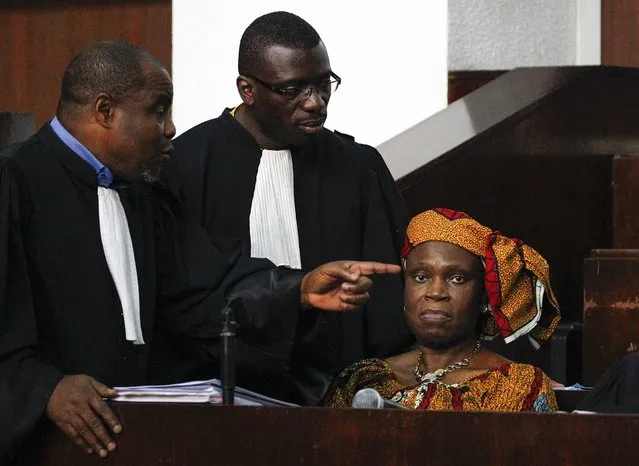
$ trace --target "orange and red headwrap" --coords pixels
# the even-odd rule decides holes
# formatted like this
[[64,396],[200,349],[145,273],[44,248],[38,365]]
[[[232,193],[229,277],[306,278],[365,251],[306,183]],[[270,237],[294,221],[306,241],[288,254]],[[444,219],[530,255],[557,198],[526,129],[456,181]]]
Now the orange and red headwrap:
[[[403,262],[414,247],[428,241],[440,241],[455,244],[480,257],[485,265],[485,290],[491,313],[483,333],[489,337],[499,335],[508,343],[523,335],[530,333],[533,338],[546,340],[553,333],[560,319],[559,307],[550,285],[549,267],[545,259],[536,251],[519,240],[507,237],[482,225],[463,212],[447,209],[440,208],[426,211],[412,218],[407,228],[404,246],[401,253]],[[552,307],[542,313],[542,305],[544,293]]]

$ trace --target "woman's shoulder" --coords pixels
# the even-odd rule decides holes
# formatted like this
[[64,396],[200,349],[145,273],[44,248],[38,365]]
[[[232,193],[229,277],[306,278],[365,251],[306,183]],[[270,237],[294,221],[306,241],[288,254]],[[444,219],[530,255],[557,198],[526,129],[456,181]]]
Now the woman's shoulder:
[[365,383],[382,375],[392,374],[392,369],[386,361],[375,358],[368,358],[352,364],[346,368],[337,376],[336,380],[345,383],[352,381],[356,381],[359,383]]
[[543,371],[543,370],[536,366],[524,363],[519,363],[510,361],[504,365],[508,368],[508,373],[510,377],[515,377],[520,376],[528,378],[536,378],[549,379],[547,375]]
[[359,361],[349,366],[340,373],[333,381],[322,402],[325,405],[335,407],[349,407],[356,392],[364,388],[373,388],[379,391],[388,384],[396,383],[392,370],[386,361],[373,358]]
[[557,410],[556,401],[549,377],[539,368],[533,365],[509,361],[477,377],[473,382],[483,385],[484,389],[492,394],[487,400],[494,410],[515,411],[528,411],[549,412]]
[[515,362],[499,354],[492,351],[485,351],[478,359],[482,360],[479,365],[486,370],[479,378],[491,377],[514,381],[520,380],[528,382],[535,378],[538,378],[550,380],[540,368],[529,364]]
[[505,359],[476,378],[485,379],[490,377],[492,378],[501,379],[513,383],[517,383],[521,382],[526,384],[530,383],[533,379],[538,379],[541,381],[548,381],[550,380],[546,374],[538,367],[528,364],[515,362]]

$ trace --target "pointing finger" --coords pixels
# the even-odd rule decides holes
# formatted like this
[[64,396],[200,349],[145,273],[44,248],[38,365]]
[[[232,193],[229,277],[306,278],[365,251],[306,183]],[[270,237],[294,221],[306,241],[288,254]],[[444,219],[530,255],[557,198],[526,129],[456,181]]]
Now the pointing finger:
[[351,271],[356,272],[363,275],[384,274],[398,273],[401,271],[401,267],[399,265],[376,262],[354,262],[350,264]]

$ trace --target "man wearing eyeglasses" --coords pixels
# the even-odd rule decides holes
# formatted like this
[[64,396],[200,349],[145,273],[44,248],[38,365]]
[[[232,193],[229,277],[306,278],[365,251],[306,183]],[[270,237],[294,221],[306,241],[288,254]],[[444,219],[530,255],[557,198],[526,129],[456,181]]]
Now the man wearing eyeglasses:
[[[274,12],[257,18],[245,31],[240,42],[237,87],[242,103],[233,109],[226,109],[219,117],[196,126],[175,140],[176,157],[165,172],[167,183],[212,235],[241,239],[247,253],[254,257],[266,257],[277,264],[306,270],[329,260],[341,258],[379,260],[397,264],[407,220],[401,197],[390,174],[379,153],[373,148],[355,143],[353,138],[324,128],[329,100],[341,83],[341,78],[332,70],[326,48],[314,28],[298,16],[285,12]],[[366,357],[386,357],[405,349],[412,341],[403,313],[403,288],[400,276],[376,278],[369,304],[362,310],[348,314],[308,312],[301,316],[290,339],[290,372],[295,384],[294,402],[312,404],[322,397],[332,376],[351,363]]]

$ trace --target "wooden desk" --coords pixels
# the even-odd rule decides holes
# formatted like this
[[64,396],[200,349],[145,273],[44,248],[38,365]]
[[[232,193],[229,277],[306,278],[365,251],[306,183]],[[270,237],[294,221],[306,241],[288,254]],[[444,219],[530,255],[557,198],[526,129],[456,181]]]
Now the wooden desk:
[[24,449],[22,456],[13,461],[12,465],[84,465],[295,465],[514,465],[613,465],[634,464],[639,455],[636,433],[639,429],[639,416],[609,415],[469,413],[307,408],[255,408],[119,403],[114,406],[124,426],[124,432],[118,436],[118,449],[106,460],[87,455],[69,442],[62,433],[50,427]]
[[593,250],[590,257],[584,260],[584,283],[583,382],[588,385],[593,385],[613,363],[625,355],[639,350],[639,249],[622,249],[620,250]]

